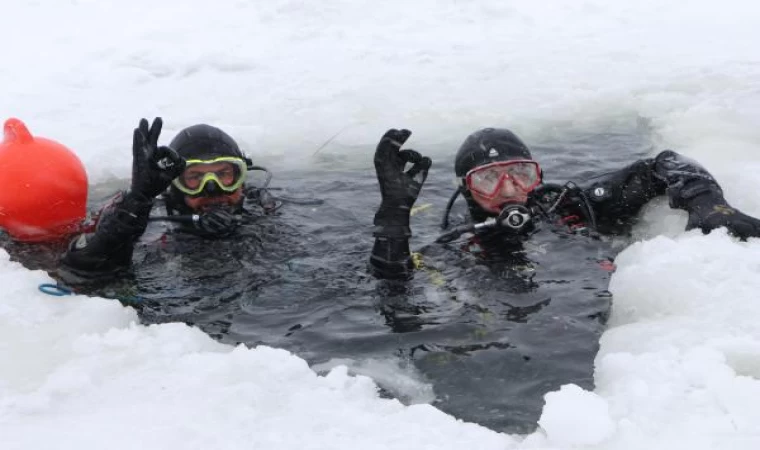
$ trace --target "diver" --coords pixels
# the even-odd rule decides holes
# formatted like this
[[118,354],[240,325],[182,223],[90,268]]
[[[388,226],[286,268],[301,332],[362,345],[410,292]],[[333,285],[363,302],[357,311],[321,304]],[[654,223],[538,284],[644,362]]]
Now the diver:
[[[162,126],[162,118],[156,118],[150,126],[145,118],[141,120],[133,135],[133,164],[131,185],[127,191],[118,194],[101,211],[88,232],[83,233],[73,240],[61,260],[62,265],[57,274],[67,282],[76,285],[91,279],[105,279],[131,266],[135,244],[145,232],[150,222],[168,222],[173,224],[176,231],[206,239],[216,239],[234,235],[239,227],[255,216],[250,211],[251,207],[258,207],[266,214],[271,214],[279,205],[266,189],[272,176],[265,168],[253,165],[251,160],[245,156],[233,138],[218,128],[204,124],[193,125],[180,131],[167,146],[158,146],[158,140]],[[262,186],[256,187],[244,183],[250,170],[266,171],[268,177]],[[166,214],[162,215],[154,212],[157,197],[163,201]]]
[[[439,243],[449,242],[466,233],[472,233],[470,243],[477,246],[482,255],[502,253],[505,248],[514,251],[533,234],[541,223],[549,221],[586,234],[619,235],[626,232],[643,206],[657,196],[668,195],[670,207],[685,210],[688,214],[687,230],[698,228],[707,233],[716,228],[725,227],[729,233],[743,240],[760,236],[760,220],[745,214],[728,204],[718,183],[711,174],[696,162],[671,150],[663,151],[653,158],[642,159],[616,171],[598,176],[582,187],[572,182],[561,185],[544,183],[541,167],[533,158],[528,147],[514,133],[507,129],[485,128],[469,135],[459,149],[455,158],[455,170],[458,186],[450,200],[443,218],[442,228],[447,229],[449,224],[449,212],[458,195],[465,197],[469,212],[469,222],[448,231],[438,238]],[[371,271],[379,278],[408,279],[413,276],[414,265],[408,242],[411,235],[410,212],[426,179],[432,161],[411,149],[400,150],[410,135],[411,131],[391,129],[382,137],[375,153],[374,162],[382,196],[382,202],[374,218],[375,243],[370,260]],[[407,163],[413,166],[404,172]]]
[[[410,215],[427,177],[432,161],[414,150],[401,148],[411,134],[408,130],[388,130],[377,145],[374,161],[382,199],[374,217],[374,243],[369,260],[369,270],[377,279],[377,310],[393,333],[403,333],[403,348],[399,349],[432,384],[437,395],[434,405],[462,420],[473,421],[500,431],[527,433],[534,429],[543,407],[545,394],[571,382],[585,389],[594,389],[594,363],[613,299],[608,289],[615,256],[641,208],[653,198],[667,194],[671,207],[687,210],[689,217],[687,228],[698,228],[706,233],[721,226],[740,239],[760,236],[760,221],[728,205],[715,178],[699,164],[669,150],[614,171],[576,183],[553,184],[544,182],[544,173],[525,143],[508,129],[485,128],[469,135],[460,147],[453,162],[458,186],[445,209],[442,235],[414,252],[410,252]],[[450,224],[449,215],[458,196],[465,198],[468,211],[462,211],[463,223]]]

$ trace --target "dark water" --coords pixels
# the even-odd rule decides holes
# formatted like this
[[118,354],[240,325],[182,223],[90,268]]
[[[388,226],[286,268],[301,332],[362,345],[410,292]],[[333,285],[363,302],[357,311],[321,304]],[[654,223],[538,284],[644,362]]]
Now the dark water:
[[[261,217],[232,241],[205,241],[177,238],[158,245],[154,237],[163,230],[149,230],[135,251],[134,279],[110,290],[114,297],[137,295],[143,299],[141,317],[147,323],[182,321],[198,326],[213,337],[227,343],[264,344],[291,350],[314,365],[340,358],[358,363],[368,360],[390,361],[388,367],[406,367],[434,388],[436,406],[460,419],[476,422],[497,430],[526,433],[535,428],[543,403],[543,394],[569,382],[593,389],[593,361],[611,300],[606,290],[610,273],[600,269],[598,262],[615,254],[607,243],[548,231],[537,234],[521,258],[489,267],[454,244],[445,247],[429,245],[439,233],[440,216],[453,187],[453,169],[449,161],[434,157],[435,163],[417,205],[430,207],[412,217],[412,250],[422,249],[427,267],[418,271],[414,281],[399,285],[376,280],[365,270],[372,245],[371,222],[380,197],[371,161],[372,149],[364,149],[368,162],[349,169],[336,156],[317,156],[315,167],[308,170],[275,169],[275,195],[301,200],[287,203],[276,217]],[[609,134],[583,137],[558,145],[533,146],[534,157],[542,164],[547,181],[579,180],[590,173],[624,166],[649,150],[646,140],[638,136]],[[414,397],[391,381],[382,386],[385,396]]]
[[[234,249],[204,271],[205,293],[193,288],[172,307],[164,304],[144,315],[146,321],[182,320],[193,323],[216,338],[229,343],[264,344],[291,350],[314,365],[341,358],[356,362],[387,359],[412,368],[433,387],[437,407],[467,421],[473,421],[501,431],[528,432],[534,428],[543,404],[543,394],[568,382],[593,389],[593,361],[611,300],[606,290],[610,274],[599,269],[597,262],[614,254],[606,243],[582,238],[567,238],[548,232],[534,237],[535,251],[527,255],[533,269],[488,268],[455,248],[427,250],[435,270],[421,271],[406,286],[388,286],[367,275],[366,265],[372,243],[370,223],[380,199],[376,179],[369,163],[372,149],[366,149],[368,163],[361,169],[342,170],[340,160],[327,156],[312,169],[297,171],[278,168],[274,185],[285,189],[274,194],[302,199],[315,198],[324,202],[319,205],[286,204],[278,217],[268,218],[258,231],[257,255],[236,255]],[[637,136],[612,134],[583,137],[561,145],[533,146],[548,181],[578,180],[591,173],[621,167],[649,150],[645,142]],[[438,157],[417,205],[432,205],[413,217],[412,250],[423,248],[438,235],[442,209],[452,191],[453,167]],[[385,394],[405,396],[390,382]],[[241,261],[235,274],[229,274],[230,259]],[[196,271],[184,264],[176,276]],[[228,286],[223,292],[214,292],[220,279]],[[156,300],[160,303],[167,286],[161,284]]]

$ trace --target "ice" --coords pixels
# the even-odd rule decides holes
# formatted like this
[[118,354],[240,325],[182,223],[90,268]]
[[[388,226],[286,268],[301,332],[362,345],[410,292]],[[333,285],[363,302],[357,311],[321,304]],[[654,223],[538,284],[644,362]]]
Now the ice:
[[[698,159],[718,177],[732,205],[759,216],[760,60],[757,50],[760,4],[747,0],[664,2],[450,0],[390,1],[327,0],[319,2],[292,0],[202,2],[198,0],[44,2],[21,0],[5,4],[0,14],[3,49],[1,118],[20,117],[34,133],[61,141],[81,155],[93,183],[126,179],[130,174],[129,139],[139,117],[164,116],[166,137],[195,122],[211,122],[231,132],[258,161],[308,166],[316,149],[338,133],[319,155],[339,155],[348,163],[371,170],[371,159],[354,149],[372,145],[388,127],[405,127],[415,131],[410,144],[434,158],[449,158],[466,133],[488,125],[509,126],[530,144],[577,133],[629,132],[645,125],[658,149],[669,147]],[[620,254],[610,288],[616,297],[609,330],[603,335],[595,373],[597,388],[593,393],[569,386],[548,395],[540,429],[531,436],[507,436],[454,419],[427,405],[406,406],[379,396],[372,380],[339,367],[320,377],[304,361],[280,349],[224,347],[191,327],[174,324],[147,327],[137,324],[135,312],[108,300],[77,297],[53,298],[39,293],[35,286],[50,279],[0,257],[0,441],[3,449],[263,448],[278,449],[431,448],[760,449],[760,353],[758,283],[760,242],[740,243],[720,231],[707,236],[683,231],[684,215],[661,204],[648,208],[637,234],[642,240]]]

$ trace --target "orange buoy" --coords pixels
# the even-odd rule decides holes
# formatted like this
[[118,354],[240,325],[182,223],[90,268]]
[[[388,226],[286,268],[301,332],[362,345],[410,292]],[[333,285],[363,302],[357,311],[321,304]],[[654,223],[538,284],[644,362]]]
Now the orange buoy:
[[11,117],[4,124],[4,138],[0,146],[0,225],[13,239],[24,242],[40,242],[57,240],[77,232],[86,215],[88,180],[83,164],[73,152],[62,144],[46,138],[32,136],[23,121]]

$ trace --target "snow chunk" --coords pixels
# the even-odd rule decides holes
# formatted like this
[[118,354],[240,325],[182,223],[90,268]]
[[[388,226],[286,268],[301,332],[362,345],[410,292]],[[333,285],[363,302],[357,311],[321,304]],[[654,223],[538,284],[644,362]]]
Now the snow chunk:
[[592,445],[600,443],[612,435],[615,430],[615,425],[610,416],[607,401],[596,394],[582,389],[575,384],[563,385],[559,391],[547,393],[545,397],[546,403],[538,425],[546,432],[548,438],[553,444],[563,446],[571,446]]

